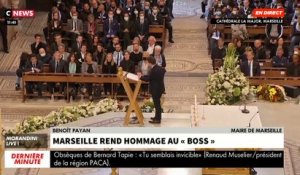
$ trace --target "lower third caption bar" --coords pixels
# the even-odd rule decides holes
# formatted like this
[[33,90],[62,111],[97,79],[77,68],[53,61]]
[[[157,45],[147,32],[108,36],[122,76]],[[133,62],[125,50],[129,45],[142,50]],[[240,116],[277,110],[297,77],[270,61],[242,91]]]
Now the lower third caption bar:
[[84,168],[107,167],[121,167],[125,168],[136,167],[156,167],[160,168],[169,167],[186,167],[188,168],[197,167],[255,167],[282,168],[284,164],[284,151],[51,151],[50,156],[51,168]]

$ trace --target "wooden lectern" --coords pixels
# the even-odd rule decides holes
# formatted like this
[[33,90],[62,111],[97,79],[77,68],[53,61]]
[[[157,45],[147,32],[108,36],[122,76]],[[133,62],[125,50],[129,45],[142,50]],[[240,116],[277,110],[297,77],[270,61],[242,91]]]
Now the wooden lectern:
[[[137,118],[140,125],[144,125],[144,118],[141,110],[137,102],[137,98],[142,82],[138,78],[136,75],[123,71],[121,67],[119,67],[117,76],[118,76],[122,84],[129,99],[130,104],[127,110],[125,117],[124,125],[127,127],[130,121],[130,116],[133,111],[135,113]],[[130,86],[129,81],[129,80],[135,82],[135,88],[133,92]]]

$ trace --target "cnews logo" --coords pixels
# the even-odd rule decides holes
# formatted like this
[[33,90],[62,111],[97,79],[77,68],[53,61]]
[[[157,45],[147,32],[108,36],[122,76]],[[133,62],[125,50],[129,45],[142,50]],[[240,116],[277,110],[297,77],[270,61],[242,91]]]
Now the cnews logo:
[[34,10],[6,10],[5,12],[5,16],[8,18],[30,18],[35,16],[35,14]]

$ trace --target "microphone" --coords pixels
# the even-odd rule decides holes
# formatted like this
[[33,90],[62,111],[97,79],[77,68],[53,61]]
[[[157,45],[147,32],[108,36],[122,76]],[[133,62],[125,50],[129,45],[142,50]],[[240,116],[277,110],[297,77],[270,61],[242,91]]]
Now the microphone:
[[252,121],[256,116],[259,112],[258,110],[251,118],[249,122],[248,127],[251,127],[251,123]]

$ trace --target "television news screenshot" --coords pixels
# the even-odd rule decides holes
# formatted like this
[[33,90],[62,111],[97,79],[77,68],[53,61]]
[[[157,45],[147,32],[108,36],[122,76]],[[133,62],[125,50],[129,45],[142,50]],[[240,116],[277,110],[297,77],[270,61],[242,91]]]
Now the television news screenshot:
[[0,0],[0,175],[300,175],[300,0]]

